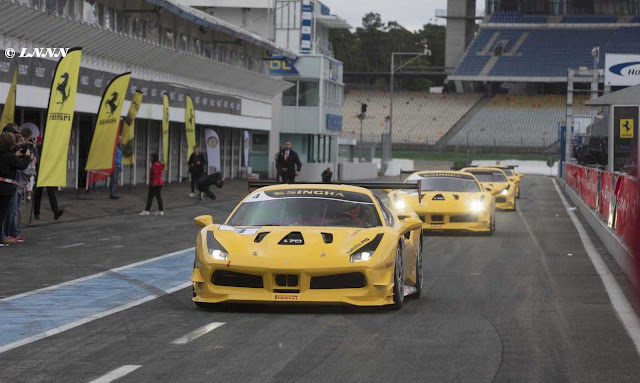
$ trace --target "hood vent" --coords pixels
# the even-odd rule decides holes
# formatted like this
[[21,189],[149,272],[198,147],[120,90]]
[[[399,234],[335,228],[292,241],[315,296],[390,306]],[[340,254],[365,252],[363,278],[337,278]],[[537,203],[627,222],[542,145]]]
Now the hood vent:
[[329,233],[321,233],[324,243],[327,244],[333,243],[333,234]]
[[304,245],[304,240],[302,235],[301,232],[291,232],[281,240],[278,244],[281,245]]
[[255,243],[259,243],[271,232],[260,232],[262,233],[258,233],[254,240]]
[[453,195],[453,196],[455,200],[459,200],[459,196],[456,194]]

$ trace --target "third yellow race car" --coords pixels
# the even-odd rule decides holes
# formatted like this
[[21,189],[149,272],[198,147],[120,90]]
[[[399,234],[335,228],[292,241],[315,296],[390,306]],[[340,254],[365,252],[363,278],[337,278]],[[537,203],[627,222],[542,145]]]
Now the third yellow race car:
[[[414,213],[404,211],[402,220],[367,189],[355,186],[324,184],[284,184],[262,187],[250,193],[235,209],[223,224],[213,224],[211,215],[198,217],[194,222],[202,228],[197,237],[193,276],[193,301],[199,306],[229,301],[240,302],[285,303],[342,303],[373,306],[390,305],[399,309],[406,294],[418,298],[422,292],[422,224]],[[254,188],[270,183],[252,184]]]
[[412,174],[405,180],[405,184],[418,184],[421,190],[403,189],[389,191],[388,198],[389,207],[397,211],[412,210],[419,216],[423,223],[423,229],[430,231],[463,231],[493,233],[495,229],[495,200],[492,194],[483,188],[473,174],[467,172],[453,171],[420,171]]
[[484,188],[495,196],[496,208],[504,210],[516,210],[516,183],[510,180],[502,169],[491,167],[470,167],[460,170],[473,174]]

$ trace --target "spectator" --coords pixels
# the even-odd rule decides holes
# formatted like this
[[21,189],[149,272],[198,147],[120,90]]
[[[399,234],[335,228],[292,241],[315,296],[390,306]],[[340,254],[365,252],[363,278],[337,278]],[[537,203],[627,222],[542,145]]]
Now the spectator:
[[295,177],[299,175],[302,165],[296,152],[291,149],[291,141],[286,139],[284,149],[279,153],[278,160],[278,166],[282,172],[282,183],[295,183]]
[[198,189],[201,194],[201,197],[203,200],[205,195],[213,200],[217,199],[215,195],[210,189],[211,185],[215,185],[219,188],[223,188],[223,182],[222,178],[221,173],[218,172],[211,175],[202,175],[197,181],[197,185]]
[[[42,198],[42,194],[45,188],[46,189],[52,211],[54,215],[54,219],[57,220],[64,214],[64,209],[59,209],[56,196],[56,192],[57,188],[53,187],[37,187],[35,192],[34,201],[33,199],[34,206],[33,210],[35,219],[38,220],[40,219],[40,210]],[[39,138],[36,148],[36,153],[42,153],[43,142]],[[39,170],[40,164],[40,157],[38,157],[36,165],[36,185],[37,183],[37,175]]]
[[284,147],[280,147],[279,151],[275,154],[274,161],[275,166],[276,170],[276,182],[280,183],[281,181],[282,173],[281,169],[278,164],[278,159],[281,151],[284,150]]
[[[2,227],[2,238],[5,238],[7,242],[12,243],[16,242],[20,243],[24,243],[24,238],[19,235],[18,224],[18,216],[20,207],[22,187],[16,187],[16,190],[11,200],[7,216]],[[14,134],[17,143],[16,148],[24,152],[28,149],[33,150],[26,142],[24,138],[21,134]],[[22,184],[22,180],[23,178],[21,172],[18,170],[13,178],[17,183]],[[34,164],[31,162],[25,171]],[[32,152],[32,159],[34,156]]]
[[322,182],[325,183],[331,183],[333,174],[330,167],[329,167],[322,173],[321,178],[322,176]]
[[164,216],[163,203],[161,195],[161,191],[163,184],[163,171],[165,167],[159,160],[159,157],[157,153],[152,153],[150,156],[151,165],[148,195],[146,207],[139,215],[144,216],[149,216],[154,196],[157,200],[159,210],[156,215]]
[[198,146],[194,146],[193,151],[188,161],[189,168],[189,172],[191,176],[191,192],[188,196],[192,198],[195,197],[195,193],[196,185],[198,180],[205,172],[205,167],[207,163],[206,159],[203,153],[201,153]]
[[[16,187],[14,178],[17,171],[26,169],[32,161],[31,152],[29,149],[24,150],[16,146],[17,142],[14,133],[4,132],[0,135],[0,177],[6,179],[0,183],[0,222],[4,223],[10,208],[10,204],[15,193]],[[3,244],[8,244],[15,243],[16,239],[4,238],[2,240]]]
[[110,199],[115,200],[120,199],[117,195],[117,184],[120,177],[120,173],[122,172],[122,137],[120,134],[117,139],[114,167],[113,173],[111,174],[110,185]]

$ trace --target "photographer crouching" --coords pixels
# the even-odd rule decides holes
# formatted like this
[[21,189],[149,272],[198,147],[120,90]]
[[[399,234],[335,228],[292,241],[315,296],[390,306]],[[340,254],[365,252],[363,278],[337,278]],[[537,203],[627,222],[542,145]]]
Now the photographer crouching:
[[[11,203],[16,193],[16,178],[17,172],[28,168],[35,160],[30,149],[18,145],[16,134],[4,130],[0,135],[0,221],[3,227],[11,208]],[[15,243],[16,239],[7,237],[2,239],[3,245],[11,243]]]

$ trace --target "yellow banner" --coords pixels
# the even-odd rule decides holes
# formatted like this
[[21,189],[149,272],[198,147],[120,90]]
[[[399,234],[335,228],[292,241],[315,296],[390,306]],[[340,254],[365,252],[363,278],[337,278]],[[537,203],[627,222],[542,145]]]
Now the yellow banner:
[[101,101],[95,128],[85,170],[90,170],[111,169],[113,166],[114,153],[118,132],[122,109],[126,93],[128,89],[131,73],[129,72],[120,75],[113,79],[106,89]]
[[185,104],[185,124],[187,143],[188,148],[187,153],[187,162],[191,156],[193,149],[196,144],[195,123],[195,111],[193,101],[190,95],[186,95]]
[[82,52],[81,48],[72,48],[58,63],[55,71],[50,92],[43,147],[41,155],[37,187],[51,187],[66,186],[68,148],[72,126]]
[[169,96],[165,93],[163,96],[163,113],[162,128],[163,150],[163,163],[167,169],[169,165],[169,123]]
[[15,112],[16,96],[17,88],[18,68],[16,64],[15,66],[10,89],[6,99],[0,120],[0,130],[4,128],[7,124],[15,122]]
[[122,134],[122,165],[131,165],[135,164],[134,126],[136,117],[142,101],[143,95],[142,91],[136,91],[131,102],[129,110],[123,122],[121,136]]

